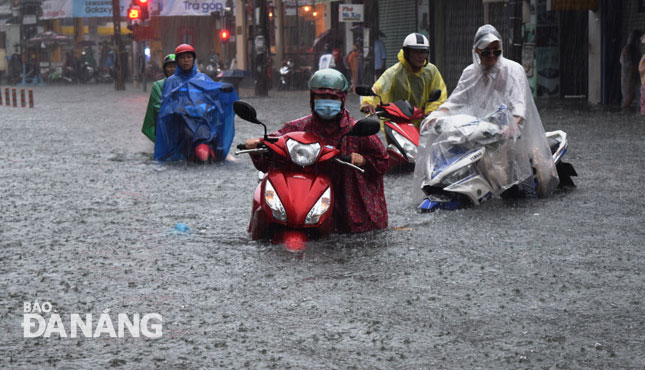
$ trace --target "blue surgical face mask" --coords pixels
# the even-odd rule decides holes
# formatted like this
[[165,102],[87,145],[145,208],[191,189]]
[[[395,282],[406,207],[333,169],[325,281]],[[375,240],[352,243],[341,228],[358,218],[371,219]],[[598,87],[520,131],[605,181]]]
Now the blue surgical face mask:
[[325,99],[314,100],[314,110],[317,115],[321,118],[326,120],[330,120],[336,117],[341,111],[341,101],[337,100]]

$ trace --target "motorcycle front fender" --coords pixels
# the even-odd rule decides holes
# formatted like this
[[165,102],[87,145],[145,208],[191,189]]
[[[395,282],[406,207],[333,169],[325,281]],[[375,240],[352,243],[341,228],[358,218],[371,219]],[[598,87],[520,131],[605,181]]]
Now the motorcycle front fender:
[[[260,194],[260,201],[263,209],[270,219],[274,222],[285,225],[290,228],[315,228],[319,227],[326,222],[333,212],[334,198],[331,182],[328,176],[323,174],[297,172],[295,171],[270,171],[262,183],[263,185]],[[272,211],[263,197],[266,181],[270,181],[278,195],[285,211],[287,215],[287,223],[273,220]],[[322,215],[316,224],[305,224],[306,218],[308,214],[323,194],[328,188],[331,192],[331,197],[328,210]]]

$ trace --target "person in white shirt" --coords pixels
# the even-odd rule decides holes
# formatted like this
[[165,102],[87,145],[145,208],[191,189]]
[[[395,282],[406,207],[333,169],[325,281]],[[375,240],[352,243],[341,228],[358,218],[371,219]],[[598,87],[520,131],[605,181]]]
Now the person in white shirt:
[[319,66],[318,64],[319,70],[320,70],[328,68],[334,68],[335,66],[335,62],[330,48],[328,44],[325,44],[324,51],[319,60]]

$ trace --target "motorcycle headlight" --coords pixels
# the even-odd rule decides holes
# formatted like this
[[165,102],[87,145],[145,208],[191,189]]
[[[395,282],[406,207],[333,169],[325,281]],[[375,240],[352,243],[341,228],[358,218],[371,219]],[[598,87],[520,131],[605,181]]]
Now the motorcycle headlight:
[[303,167],[308,166],[314,163],[320,151],[321,147],[319,143],[304,144],[292,139],[288,139],[286,144],[290,155],[291,161],[298,165]]
[[397,132],[392,130],[393,137],[404,151],[410,162],[414,163],[416,158],[417,152],[417,146],[415,145],[409,140]]
[[264,197],[267,205],[271,208],[273,218],[277,220],[282,222],[286,222],[287,218],[286,212],[277,193],[272,185],[270,181],[267,180],[265,187]]
[[467,166],[459,169],[444,178],[441,182],[443,185],[447,186],[458,182],[473,173],[473,164],[471,164]]
[[327,212],[331,204],[331,197],[330,188],[327,188],[323,194],[311,209],[307,215],[305,221],[305,225],[311,225],[319,223],[320,218],[323,214]]

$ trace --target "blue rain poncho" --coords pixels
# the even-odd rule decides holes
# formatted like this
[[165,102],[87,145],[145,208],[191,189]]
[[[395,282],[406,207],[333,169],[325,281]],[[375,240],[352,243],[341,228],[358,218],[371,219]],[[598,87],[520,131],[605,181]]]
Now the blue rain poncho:
[[216,160],[223,160],[228,153],[234,136],[234,113],[232,107],[234,101],[239,99],[232,85],[215,82],[206,75],[199,72],[194,65],[192,70],[186,73],[177,67],[173,76],[168,78],[163,87],[162,98],[156,135],[154,159],[160,161],[187,160],[191,155],[194,147],[200,144],[209,144],[215,153]]

